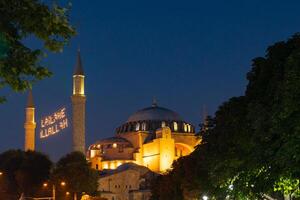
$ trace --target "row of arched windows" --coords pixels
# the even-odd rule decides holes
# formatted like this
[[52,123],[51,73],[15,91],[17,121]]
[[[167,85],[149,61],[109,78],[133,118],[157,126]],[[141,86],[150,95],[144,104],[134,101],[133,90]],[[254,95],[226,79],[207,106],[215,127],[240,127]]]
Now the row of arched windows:
[[160,128],[166,127],[166,126],[170,127],[172,131],[177,132],[192,133],[196,132],[195,131],[193,126],[189,124],[184,122],[168,121],[141,121],[143,122],[127,123],[117,129],[117,133],[122,133],[136,131],[154,131]]

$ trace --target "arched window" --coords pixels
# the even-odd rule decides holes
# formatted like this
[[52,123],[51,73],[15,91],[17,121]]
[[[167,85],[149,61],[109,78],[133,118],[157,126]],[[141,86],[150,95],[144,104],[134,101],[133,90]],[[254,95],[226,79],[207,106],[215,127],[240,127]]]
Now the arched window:
[[145,131],[146,129],[146,123],[144,121],[142,124],[142,130]]
[[166,127],[166,122],[164,121],[162,121],[161,126],[162,128]]
[[187,124],[184,123],[183,126],[184,124],[184,132],[187,132],[188,130]]
[[141,130],[140,129],[140,123],[137,123],[135,129],[137,131]]
[[173,122],[173,125],[174,131],[178,131],[178,123],[177,122]]
[[191,125],[188,125],[188,131],[190,134],[191,130]]

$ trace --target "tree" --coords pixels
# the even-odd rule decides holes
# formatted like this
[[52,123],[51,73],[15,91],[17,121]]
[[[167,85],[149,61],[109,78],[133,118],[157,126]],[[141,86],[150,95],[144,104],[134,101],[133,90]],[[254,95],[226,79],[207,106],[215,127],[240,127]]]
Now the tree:
[[[40,62],[42,57],[45,56],[47,51],[54,52],[62,51],[63,47],[75,33],[74,28],[69,24],[68,17],[68,13],[69,9],[61,7],[55,4],[51,7],[38,0],[24,0],[20,1],[2,0],[0,2],[0,89],[7,86],[11,87],[15,91],[23,91],[31,87],[31,84],[38,80],[42,79],[51,75],[51,72]],[[30,38],[34,38],[38,40],[42,43],[42,47],[38,49],[32,49],[24,44],[24,40]],[[1,97],[1,101],[5,101],[5,97]]]
[[[299,185],[300,181],[300,123],[300,35],[296,34],[285,42],[279,42],[269,47],[265,57],[258,57],[253,60],[252,69],[247,75],[249,82],[244,96],[231,98],[218,109],[213,119],[210,120],[211,128],[202,130],[202,142],[193,153],[185,158],[175,162],[173,170],[166,175],[172,178],[180,176],[181,182],[170,182],[168,187],[175,188],[180,187],[183,194],[185,190],[195,191],[201,195],[208,194],[211,199],[260,199],[264,198],[293,199],[300,197]],[[159,181],[155,187],[162,187]]]
[[0,180],[1,187],[0,194],[1,199],[13,199],[23,193],[27,196],[34,196],[38,190],[41,186],[43,182],[50,178],[50,171],[52,164],[48,157],[42,154],[37,152],[29,151],[25,152],[20,150],[11,150],[0,154],[0,170],[2,173]]
[[92,169],[83,154],[79,152],[73,152],[68,154],[62,158],[58,161],[52,175],[52,181],[56,183],[60,183],[61,181],[65,181],[70,192],[80,195],[84,193],[92,195],[97,192],[98,182],[98,174],[97,170]]

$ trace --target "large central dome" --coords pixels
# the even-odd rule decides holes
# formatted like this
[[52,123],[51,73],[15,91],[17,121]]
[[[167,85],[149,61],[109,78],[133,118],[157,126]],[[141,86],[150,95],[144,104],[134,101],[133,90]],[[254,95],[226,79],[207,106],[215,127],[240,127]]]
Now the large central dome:
[[175,112],[166,108],[155,106],[157,105],[153,105],[153,106],[140,110],[133,114],[128,118],[127,122],[146,121],[182,121],[182,120],[178,113]]
[[145,131],[150,133],[154,133],[158,129],[166,126],[170,127],[173,132],[186,133],[194,133],[195,131],[194,127],[181,118],[179,114],[169,109],[163,107],[159,107],[156,103],[153,103],[151,107],[148,107],[140,110],[131,115],[125,123],[117,128],[116,131],[119,134],[130,132]]

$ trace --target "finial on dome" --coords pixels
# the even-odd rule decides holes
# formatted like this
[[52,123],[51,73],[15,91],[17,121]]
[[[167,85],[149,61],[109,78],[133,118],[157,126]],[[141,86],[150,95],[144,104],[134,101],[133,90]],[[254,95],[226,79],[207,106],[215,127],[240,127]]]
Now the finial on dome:
[[152,103],[152,107],[157,107],[158,105],[156,97],[153,97]]
[[78,48],[77,53],[77,60],[75,68],[74,75],[84,75],[84,70],[83,70],[81,58],[80,53],[80,48]]

